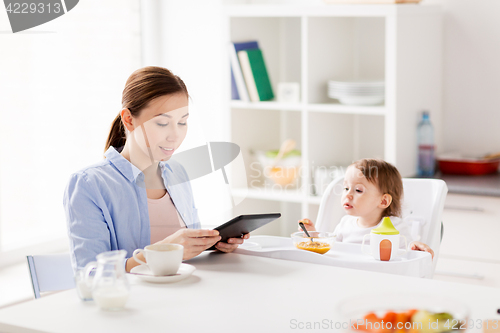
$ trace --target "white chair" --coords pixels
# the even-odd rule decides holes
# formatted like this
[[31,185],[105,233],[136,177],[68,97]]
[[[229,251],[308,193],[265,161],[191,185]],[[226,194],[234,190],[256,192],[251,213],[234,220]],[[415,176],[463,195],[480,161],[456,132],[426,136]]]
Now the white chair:
[[[403,184],[404,194],[402,206],[402,217],[407,223],[411,223],[413,240],[418,240],[425,243],[431,247],[435,253],[433,261],[432,274],[434,273],[438,257],[441,240],[443,233],[443,227],[441,218],[448,189],[444,181],[436,179],[417,179],[403,178]],[[324,231],[333,231],[340,220],[345,214],[340,202],[342,194],[344,177],[339,177],[330,183],[325,192],[322,198],[316,223],[317,230]]]
[[44,292],[65,290],[74,288],[75,286],[73,271],[69,253],[65,253],[61,254],[39,255],[31,256],[27,256],[28,265],[33,287],[34,294],[36,299],[41,297],[40,294]]

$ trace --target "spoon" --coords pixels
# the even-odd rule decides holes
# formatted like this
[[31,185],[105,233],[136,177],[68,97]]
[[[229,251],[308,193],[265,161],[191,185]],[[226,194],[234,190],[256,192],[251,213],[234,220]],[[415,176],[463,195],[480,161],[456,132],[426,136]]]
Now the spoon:
[[302,222],[299,222],[299,225],[306,235],[310,238],[311,242],[313,242],[313,238],[310,235]]
[[292,139],[288,139],[283,142],[275,159],[272,166],[274,167],[278,162],[278,161],[282,159],[285,154],[291,151],[295,148],[296,144],[296,142]]

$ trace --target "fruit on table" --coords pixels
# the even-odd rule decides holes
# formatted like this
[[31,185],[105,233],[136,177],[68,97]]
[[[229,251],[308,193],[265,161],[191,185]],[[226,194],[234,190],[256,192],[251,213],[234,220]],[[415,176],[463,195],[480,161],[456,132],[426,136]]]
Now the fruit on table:
[[360,331],[378,333],[441,333],[451,331],[453,316],[448,313],[435,313],[424,310],[411,309],[403,312],[387,311],[384,315],[380,317],[373,312],[367,313],[363,318],[363,324],[352,327]]
[[420,310],[415,313],[412,317],[412,322],[417,323],[422,323],[420,333],[437,333],[450,331],[450,327],[453,326],[452,319],[453,321],[453,316],[448,313],[434,313],[424,310]]

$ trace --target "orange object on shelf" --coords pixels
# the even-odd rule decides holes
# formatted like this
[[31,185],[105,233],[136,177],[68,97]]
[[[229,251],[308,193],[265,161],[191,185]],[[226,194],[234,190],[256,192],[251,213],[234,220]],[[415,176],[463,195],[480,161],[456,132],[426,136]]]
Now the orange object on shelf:
[[270,173],[269,178],[270,178],[277,184],[284,186],[294,183],[299,173],[298,167],[272,167],[270,171]]

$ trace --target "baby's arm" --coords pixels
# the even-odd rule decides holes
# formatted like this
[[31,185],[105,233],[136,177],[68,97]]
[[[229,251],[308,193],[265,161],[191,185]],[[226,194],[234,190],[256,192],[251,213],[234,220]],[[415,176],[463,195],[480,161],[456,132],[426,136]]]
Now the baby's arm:
[[432,258],[434,257],[434,253],[432,249],[426,244],[421,242],[415,241],[414,241],[409,244],[409,249],[412,250],[423,251],[427,252],[431,254]]
[[[314,224],[311,220],[306,218],[298,221],[300,223],[301,221],[304,225],[306,229],[306,230],[311,231],[316,231]],[[301,231],[303,231],[302,230],[299,225],[298,229]]]
[[400,232],[400,234],[405,236],[409,242],[408,249],[410,250],[414,250],[427,252],[431,254],[432,258],[434,257],[434,253],[432,249],[426,244],[418,241],[412,241],[411,225],[405,220],[402,220],[398,219],[394,221],[401,221],[395,226]]

